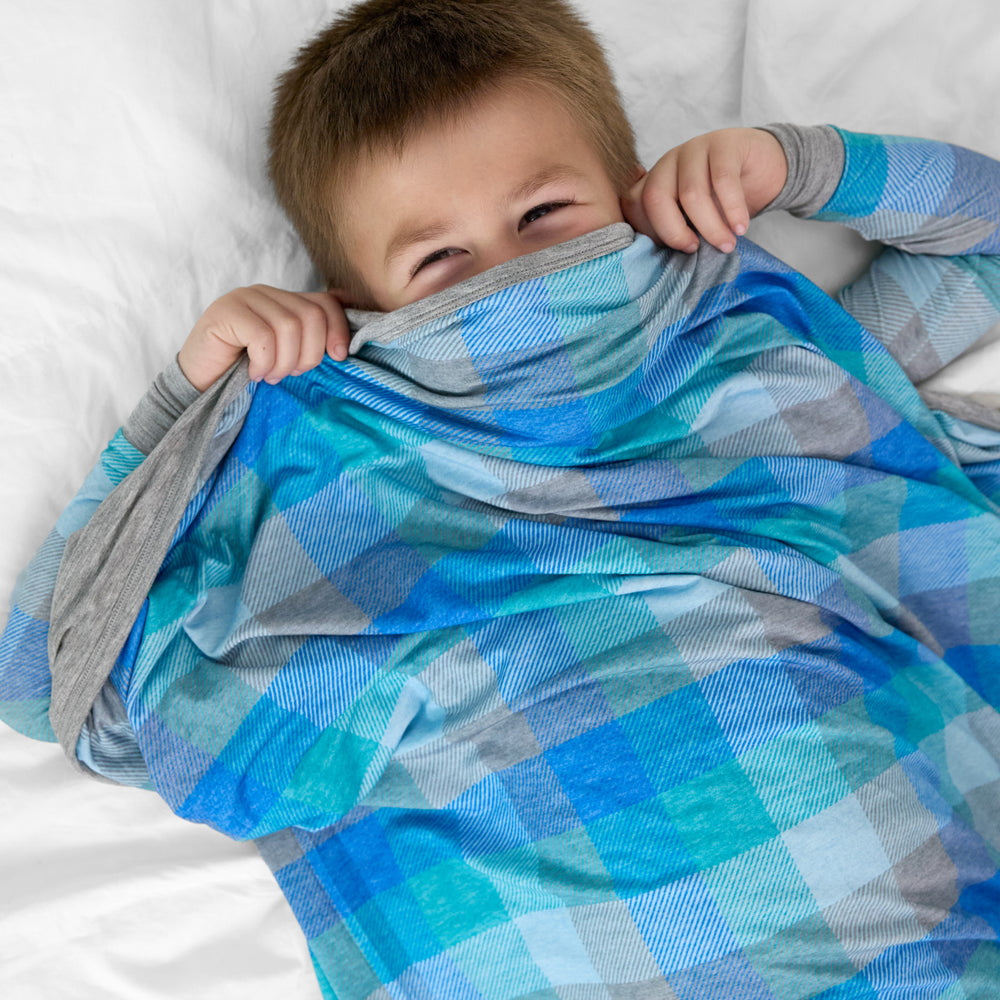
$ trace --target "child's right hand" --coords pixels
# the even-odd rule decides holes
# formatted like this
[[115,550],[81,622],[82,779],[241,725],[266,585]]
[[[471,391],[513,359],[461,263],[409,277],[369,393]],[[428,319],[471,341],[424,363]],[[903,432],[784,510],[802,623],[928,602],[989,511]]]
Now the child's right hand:
[[263,285],[236,289],[216,300],[198,320],[178,354],[178,362],[187,379],[201,391],[209,387],[246,351],[249,358],[249,378],[274,384],[286,376],[300,374],[317,366],[327,353],[336,360],[346,359],[350,334],[342,305],[335,295],[329,292],[295,293]]

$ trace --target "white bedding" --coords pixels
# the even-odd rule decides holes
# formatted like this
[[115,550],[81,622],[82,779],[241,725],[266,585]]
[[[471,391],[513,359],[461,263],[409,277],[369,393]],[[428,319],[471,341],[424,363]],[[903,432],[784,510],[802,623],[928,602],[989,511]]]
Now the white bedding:
[[[3,304],[0,349],[0,587],[4,604],[16,576],[151,377],[174,353],[204,306],[231,287],[259,281],[302,290],[315,284],[308,262],[268,191],[262,141],[272,81],[299,43],[343,4],[310,0],[6,0],[0,7],[0,286]],[[0,724],[0,995],[8,1000],[64,998],[319,998],[303,939],[277,887],[253,849],[178,820],[150,794],[91,782],[70,771],[55,746],[27,741]],[[668,147],[708,128],[773,121],[830,122],[859,130],[919,134],[955,141],[1000,158],[1000,17],[994,0],[697,0],[583,0],[580,4],[607,43],[647,164]],[[750,234],[830,288],[850,279],[872,250],[841,229],[774,216],[756,223]],[[936,380],[953,391],[1000,394],[1000,338],[994,336]]]

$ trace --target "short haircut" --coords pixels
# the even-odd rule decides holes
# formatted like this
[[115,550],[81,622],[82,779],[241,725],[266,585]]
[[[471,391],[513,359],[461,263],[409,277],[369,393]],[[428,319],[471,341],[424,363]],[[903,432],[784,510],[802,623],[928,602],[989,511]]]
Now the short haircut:
[[328,283],[363,297],[367,295],[342,247],[337,218],[338,187],[361,155],[401,146],[423,123],[459,112],[487,89],[514,80],[541,84],[560,98],[593,143],[618,193],[626,191],[637,163],[634,138],[601,45],[585,21],[563,0],[366,0],[346,10],[300,50],[292,66],[278,78],[269,134],[269,169],[277,196],[299,233],[313,261]]

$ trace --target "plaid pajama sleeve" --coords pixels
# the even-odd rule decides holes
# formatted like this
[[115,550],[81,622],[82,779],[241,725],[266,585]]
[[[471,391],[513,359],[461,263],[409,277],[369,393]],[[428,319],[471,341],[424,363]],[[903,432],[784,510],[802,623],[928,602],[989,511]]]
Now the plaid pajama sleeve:
[[[929,410],[889,347],[912,342],[871,330],[805,279],[743,239],[734,253],[670,254],[619,226],[576,242],[582,256],[557,268],[544,250],[480,296],[456,288],[363,326],[357,355],[274,386],[249,386],[210,418],[234,437],[205,470],[176,521],[149,527],[163,536],[164,559],[126,643],[109,651],[109,694],[70,746],[109,747],[101,728],[134,734],[120,770],[127,780],[148,780],[180,816],[256,841],[306,933],[323,993],[344,1000],[578,1000],[760,1000],[991,997],[1000,981],[1000,507],[1000,433]],[[988,189],[962,251],[986,258],[994,251],[1000,165],[969,160],[936,143],[921,144],[920,184],[912,185],[912,141],[841,134],[845,169],[825,210],[904,242],[957,204],[948,192]],[[52,619],[63,651],[86,629],[86,589],[83,608]],[[156,490],[155,464],[188,444],[176,427],[144,464],[145,490]],[[944,358],[948,324],[924,321],[922,336]],[[139,517],[130,476],[107,502]],[[126,574],[120,565],[95,576],[102,596]],[[95,769],[116,777],[113,755],[87,753]],[[929,312],[902,278],[903,309]],[[985,299],[996,292],[985,270],[972,283]],[[84,528],[75,559],[99,548]]]

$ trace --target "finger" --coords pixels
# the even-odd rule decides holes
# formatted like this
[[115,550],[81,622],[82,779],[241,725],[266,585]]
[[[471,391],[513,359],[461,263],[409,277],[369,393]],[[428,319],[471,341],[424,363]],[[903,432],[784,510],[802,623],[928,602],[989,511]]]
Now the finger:
[[750,220],[742,179],[742,167],[743,157],[729,146],[723,151],[709,158],[709,165],[712,188],[725,221],[734,235],[740,236],[745,233]]
[[224,328],[220,328],[216,334],[223,342],[238,345],[246,352],[248,359],[248,375],[252,381],[261,381],[273,367],[276,354],[274,332],[269,323],[263,319],[247,306],[244,306]]
[[676,158],[668,154],[660,160],[646,179],[641,195],[642,208],[656,237],[669,247],[687,252],[694,252],[698,247],[698,237],[688,224],[676,198],[677,187]]
[[305,297],[315,300],[325,312],[326,323],[324,347],[326,353],[335,360],[342,361],[346,359],[351,335],[341,299],[336,289],[325,292],[309,294]]
[[317,298],[317,293],[307,293],[295,296],[295,300],[292,304],[292,310],[299,320],[301,328],[298,358],[290,374],[299,375],[316,367],[323,361],[326,349],[328,322],[328,316],[323,304]]
[[699,144],[687,144],[679,150],[677,188],[680,205],[691,224],[708,242],[725,253],[731,251],[735,245],[735,237],[721,212],[714,194],[707,150]]
[[[296,308],[295,295],[264,286],[254,286],[247,290],[246,303],[249,310],[271,329],[271,364],[262,372],[261,377],[270,384],[275,384],[296,369],[304,335],[304,326],[300,308]],[[263,365],[265,355],[262,350],[264,337],[256,348]],[[247,344],[247,350],[251,354],[251,345]]]

